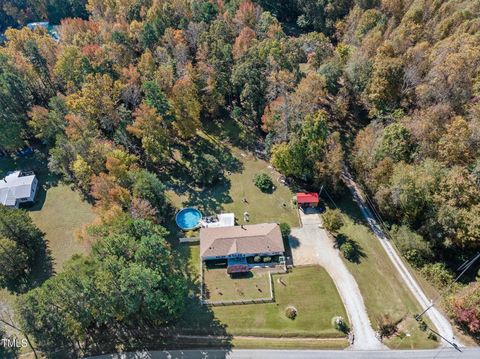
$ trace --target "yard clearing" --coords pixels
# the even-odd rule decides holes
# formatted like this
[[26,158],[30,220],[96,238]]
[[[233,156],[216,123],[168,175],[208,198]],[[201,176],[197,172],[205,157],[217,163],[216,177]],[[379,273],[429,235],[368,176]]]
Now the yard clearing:
[[206,299],[213,301],[246,300],[251,299],[270,298],[270,280],[268,268],[254,268],[251,271],[240,276],[231,277],[227,272],[225,268],[208,269],[204,267],[204,285],[205,291],[204,295]]
[[54,268],[57,272],[61,270],[65,262],[69,260],[74,254],[87,253],[88,249],[75,239],[75,232],[94,220],[95,216],[91,205],[82,200],[80,195],[65,184],[60,184],[50,188],[46,191],[44,204],[37,204],[30,208],[29,212],[35,224],[43,231],[53,258],[53,264]]
[[419,305],[404,284],[378,241],[365,223],[361,214],[350,196],[345,196],[340,200],[336,200],[337,204],[344,214],[345,224],[341,229],[339,235],[355,241],[358,246],[360,254],[358,263],[354,263],[343,258],[349,270],[355,278],[362,294],[372,326],[377,330],[379,318],[387,313],[394,321],[400,320],[399,329],[405,335],[402,339],[397,336],[383,341],[387,346],[393,349],[423,349],[436,348],[439,343],[427,338],[427,333],[420,330],[413,316],[421,311]]

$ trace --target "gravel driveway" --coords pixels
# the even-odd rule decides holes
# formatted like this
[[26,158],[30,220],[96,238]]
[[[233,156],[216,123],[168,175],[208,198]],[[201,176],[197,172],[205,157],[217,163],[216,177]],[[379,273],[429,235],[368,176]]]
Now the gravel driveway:
[[324,229],[320,228],[321,222],[320,216],[315,212],[306,214],[300,211],[300,216],[302,224],[302,228],[292,228],[290,243],[292,250],[293,264],[297,266],[302,265],[317,264],[325,268],[333,280],[341,297],[347,312],[354,334],[354,343],[351,349],[362,350],[385,350],[386,348],[377,338],[369,320],[361,293],[355,280],[343,262],[339,255],[339,251],[334,248],[332,239],[329,238],[327,233]]

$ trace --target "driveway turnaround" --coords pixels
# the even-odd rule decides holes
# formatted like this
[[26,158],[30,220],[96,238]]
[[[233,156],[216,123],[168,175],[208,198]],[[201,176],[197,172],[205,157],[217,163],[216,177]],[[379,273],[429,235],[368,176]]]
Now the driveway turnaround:
[[426,314],[436,328],[438,332],[444,339],[441,344],[444,346],[451,346],[445,339],[459,346],[463,346],[458,340],[454,338],[453,330],[451,325],[447,318],[438,311],[427,298],[423,291],[411,274],[398,254],[394,247],[385,234],[373,216],[365,202],[361,191],[359,187],[353,180],[351,176],[345,168],[342,179],[350,190],[363,215],[367,221],[375,236],[380,242],[385,251],[403,280],[420,305],[423,310],[429,308]]
[[302,227],[298,228],[292,228],[290,240],[292,251],[293,262],[294,266],[311,264],[320,265],[325,268],[333,280],[341,297],[347,312],[354,335],[354,342],[350,349],[365,350],[380,350],[386,348],[377,338],[369,320],[361,293],[355,280],[340,257],[338,249],[334,248],[334,244],[332,239],[328,237],[327,231],[321,228],[321,217],[311,209],[312,213],[305,213],[299,210]]

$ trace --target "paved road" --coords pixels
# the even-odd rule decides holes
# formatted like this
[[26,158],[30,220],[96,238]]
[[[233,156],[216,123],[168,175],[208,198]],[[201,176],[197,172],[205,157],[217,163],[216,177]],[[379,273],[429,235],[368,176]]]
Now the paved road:
[[[359,187],[353,180],[351,176],[346,169],[342,177],[342,179],[350,190],[356,202],[370,226],[377,239],[378,239],[406,285],[420,304],[422,310],[427,308],[432,304],[409,271],[400,257],[394,247],[376,221],[365,202],[361,191]],[[462,345],[458,340],[454,339],[453,329],[448,319],[444,316],[433,306],[426,314],[436,328],[440,335],[455,343],[460,346]],[[442,341],[442,345],[450,345]]]
[[290,240],[294,265],[311,264],[318,264],[325,268],[333,280],[341,297],[347,312],[354,334],[354,343],[351,349],[364,350],[368,349],[372,350],[387,349],[377,338],[370,322],[360,290],[354,278],[349,271],[340,257],[338,249],[334,248],[333,241],[324,229],[320,228],[321,222],[320,216],[316,213],[305,214],[300,210],[300,216],[303,227],[297,228],[292,228],[291,236]]
[[452,349],[443,349],[436,350],[380,351],[340,351],[318,350],[247,350],[235,349],[230,351],[224,350],[184,350],[148,352],[142,352],[126,354],[116,354],[93,357],[90,359],[258,359],[349,359],[402,359],[406,358],[411,359],[476,359],[480,358],[480,349],[469,348],[460,353]]

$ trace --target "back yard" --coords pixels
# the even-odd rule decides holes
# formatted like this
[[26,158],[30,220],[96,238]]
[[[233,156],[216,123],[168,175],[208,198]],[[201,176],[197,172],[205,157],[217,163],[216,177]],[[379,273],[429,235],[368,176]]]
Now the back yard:
[[[218,141],[216,138],[204,135],[204,144],[201,148],[207,147],[212,151],[216,151],[222,156],[229,157],[224,162],[236,163],[231,166],[225,165],[224,179],[216,184],[203,188],[179,186],[176,182],[170,184],[168,194],[174,205],[178,208],[189,206],[197,207],[206,215],[222,212],[233,212],[239,224],[245,223],[243,216],[244,212],[248,212],[250,216],[250,223],[274,222],[276,223],[285,222],[293,226],[299,226],[296,208],[292,201],[294,194],[290,189],[279,181],[280,174],[271,167],[269,163],[257,157],[250,152]],[[275,189],[272,193],[263,193],[254,185],[253,180],[254,174],[265,173],[269,175],[273,181]],[[179,180],[183,185],[187,182],[184,178]]]

